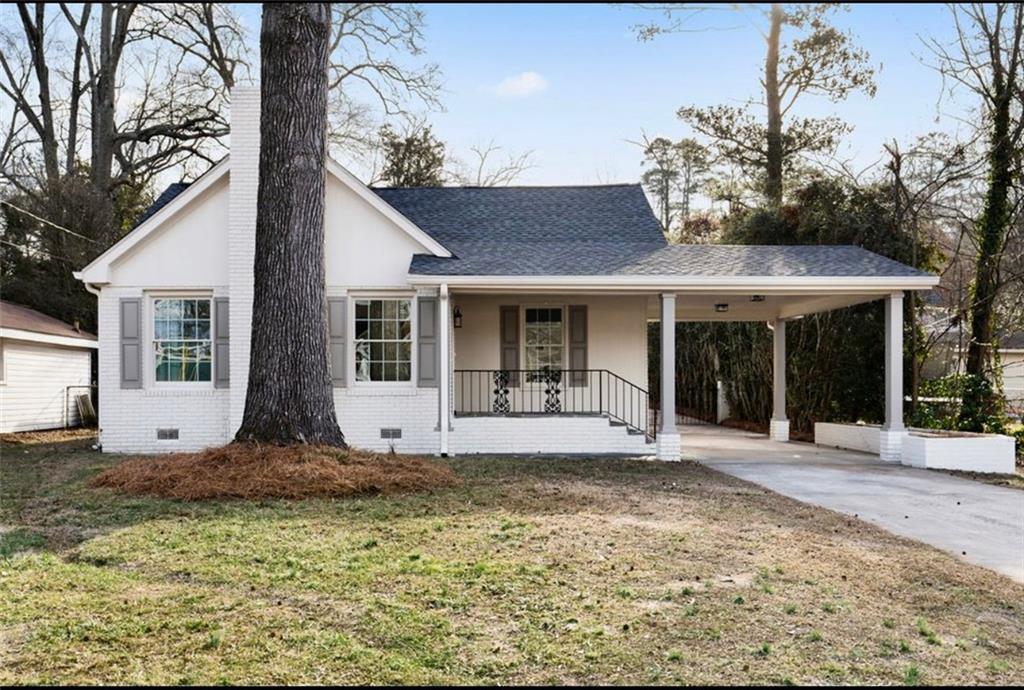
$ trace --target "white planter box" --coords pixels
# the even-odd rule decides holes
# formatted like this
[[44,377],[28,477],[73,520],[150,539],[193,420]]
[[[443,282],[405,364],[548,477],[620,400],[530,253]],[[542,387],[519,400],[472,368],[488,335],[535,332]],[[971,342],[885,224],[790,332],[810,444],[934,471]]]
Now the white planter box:
[[904,439],[902,449],[902,463],[910,466],[934,469],[958,470],[985,473],[1013,474],[1015,470],[1015,443],[1013,437],[991,434],[974,434],[943,432],[918,431],[913,431]]
[[866,425],[831,423],[815,423],[814,428],[814,444],[830,447],[853,450],[875,454],[880,454],[880,425]]

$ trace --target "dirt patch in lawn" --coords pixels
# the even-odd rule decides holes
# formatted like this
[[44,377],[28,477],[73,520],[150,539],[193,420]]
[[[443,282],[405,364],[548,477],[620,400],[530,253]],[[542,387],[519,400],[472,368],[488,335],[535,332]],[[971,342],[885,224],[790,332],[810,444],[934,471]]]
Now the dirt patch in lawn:
[[91,482],[91,486],[110,488],[127,494],[155,496],[190,501],[230,498],[255,499],[279,498],[296,499],[377,494],[386,495],[430,490],[458,485],[459,479],[449,467],[419,458],[313,446],[274,446],[250,444],[230,444],[201,452],[128,460],[96,476]]

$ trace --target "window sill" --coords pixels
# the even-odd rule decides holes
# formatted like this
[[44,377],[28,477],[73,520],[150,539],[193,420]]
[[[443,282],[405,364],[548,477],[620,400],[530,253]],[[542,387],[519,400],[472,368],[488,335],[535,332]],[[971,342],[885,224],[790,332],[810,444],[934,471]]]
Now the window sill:
[[342,388],[335,389],[342,391],[347,395],[355,397],[379,397],[383,396],[402,397],[408,397],[415,396],[419,393],[420,389],[413,385],[360,384]]
[[151,387],[143,390],[144,395],[148,397],[212,397],[222,394],[226,394],[230,389],[226,388],[200,387],[193,388],[187,387]]

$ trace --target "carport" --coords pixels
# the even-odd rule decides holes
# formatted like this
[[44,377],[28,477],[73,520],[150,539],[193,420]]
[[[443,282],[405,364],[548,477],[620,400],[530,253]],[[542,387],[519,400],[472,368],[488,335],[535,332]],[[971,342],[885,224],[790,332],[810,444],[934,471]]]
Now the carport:
[[[885,421],[881,430],[880,459],[899,463],[902,440],[906,433],[903,421],[903,301],[905,291],[931,289],[939,278],[854,246],[771,246],[675,245],[664,248],[634,271],[659,273],[647,280],[660,289],[649,301],[648,317],[661,323],[661,391],[675,390],[675,322],[680,321],[745,321],[764,322],[773,330],[773,412],[769,424],[771,440],[785,443],[789,438],[789,422],[786,415],[786,323],[804,316],[878,300],[885,302],[885,332],[877,334],[885,343],[885,377]],[[674,396],[663,396],[656,452],[660,459],[673,459],[688,450],[687,427],[677,426]]]

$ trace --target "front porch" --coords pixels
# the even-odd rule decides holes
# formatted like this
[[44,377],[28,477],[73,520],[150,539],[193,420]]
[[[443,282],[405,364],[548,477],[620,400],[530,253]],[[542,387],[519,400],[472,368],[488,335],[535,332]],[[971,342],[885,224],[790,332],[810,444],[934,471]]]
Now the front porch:
[[648,321],[661,323],[659,389],[674,391],[679,372],[675,370],[676,321],[760,321],[774,332],[773,413],[768,423],[772,440],[786,442],[790,434],[786,411],[786,323],[809,314],[882,299],[886,306],[885,332],[878,335],[886,342],[886,421],[880,434],[882,459],[899,463],[904,430],[902,391],[903,292],[889,286],[859,286],[808,282],[783,287],[766,279],[712,290],[689,287],[662,291],[598,287],[542,291],[440,286],[441,347],[440,380],[450,382],[439,391],[443,421],[439,426],[442,454],[502,452],[511,453],[606,454],[654,456],[662,460],[678,460],[686,448],[686,430],[679,426],[674,395],[657,401],[648,382]]

